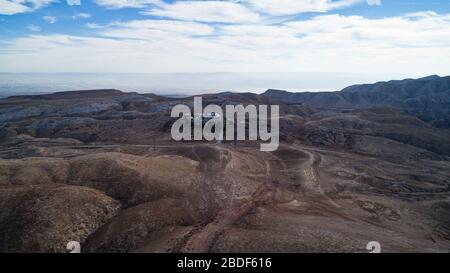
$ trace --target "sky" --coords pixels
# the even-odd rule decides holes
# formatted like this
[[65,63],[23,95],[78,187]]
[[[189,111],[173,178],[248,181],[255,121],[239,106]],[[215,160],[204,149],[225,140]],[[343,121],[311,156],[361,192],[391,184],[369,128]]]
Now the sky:
[[56,73],[69,72],[96,73],[157,73],[266,72],[371,73],[397,74],[414,76],[435,74],[450,75],[450,1],[446,0],[234,0],[213,1],[149,0],[0,0],[0,72],[20,72]]

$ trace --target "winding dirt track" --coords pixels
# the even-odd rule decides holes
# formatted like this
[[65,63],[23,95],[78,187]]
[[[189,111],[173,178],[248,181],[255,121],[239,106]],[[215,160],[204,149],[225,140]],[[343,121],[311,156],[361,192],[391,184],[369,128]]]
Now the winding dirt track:
[[[276,194],[279,189],[279,183],[275,180],[275,176],[272,169],[271,161],[279,161],[283,170],[274,170],[277,171],[288,171],[284,161],[272,154],[267,154],[264,156],[265,170],[265,181],[248,199],[230,207],[228,207],[219,212],[213,221],[204,225],[200,225],[196,227],[185,237],[185,241],[177,251],[187,253],[204,253],[208,252],[216,239],[226,229],[232,226],[236,221],[256,208],[274,203]],[[340,207],[336,203],[325,194],[320,184],[320,177],[317,168],[321,160],[320,154],[303,147],[300,149],[293,146],[289,148],[300,150],[308,155],[308,160],[296,167],[296,171],[301,173],[304,178],[303,186],[308,196],[322,199],[327,207],[336,208]],[[235,181],[233,170],[233,165],[229,164],[226,171],[228,179]],[[157,148],[174,147],[167,145],[136,145],[136,147],[147,148]],[[114,148],[114,145],[90,145],[85,148]],[[201,161],[201,159],[193,150],[194,155]],[[193,148],[196,145],[187,145]]]
[[[184,244],[178,249],[179,252],[188,253],[207,253],[219,235],[226,229],[232,226],[236,221],[256,208],[274,203],[276,194],[279,189],[279,183],[275,179],[274,171],[287,171],[287,167],[283,160],[271,154],[265,154],[264,158],[265,168],[265,179],[263,183],[248,199],[230,207],[228,207],[219,212],[213,221],[204,225],[200,225],[194,228],[191,233],[186,235]],[[308,155],[309,159],[296,167],[296,172],[300,172],[304,178],[303,182],[303,186],[306,191],[307,196],[315,198],[320,198],[326,206],[335,209],[341,207],[327,196],[321,186],[320,177],[317,169],[320,162],[322,160],[320,154],[305,147],[296,147],[292,146],[291,149],[299,150]],[[113,148],[120,147],[117,145],[84,145],[80,146],[67,146],[67,148],[87,148],[92,149]],[[142,148],[173,148],[173,145],[130,145]],[[227,178],[234,181],[233,164],[227,165]],[[271,161],[279,161],[283,170],[279,170],[280,166],[276,170],[272,170]],[[201,158],[195,153],[194,145],[181,145],[184,146],[191,146],[194,154],[201,162]]]
[[[257,207],[263,206],[275,202],[275,196],[277,192],[279,183],[275,180],[270,162],[275,159],[281,161],[281,165],[286,169],[285,163],[273,155],[270,155],[271,159],[265,158],[266,179],[264,184],[247,200],[237,205],[225,209],[220,212],[213,221],[206,225],[197,229],[197,233],[191,234],[181,251],[187,253],[205,253],[209,251],[216,238],[227,228],[233,225],[239,219]],[[325,201],[324,204],[333,208],[339,208],[340,206],[327,196],[320,185],[320,179],[317,168],[321,160],[321,156],[305,149],[300,150],[309,156],[307,161],[299,166],[299,172],[302,172],[305,178],[304,182],[304,186],[308,194],[315,198],[320,198]],[[234,179],[231,171],[228,179]]]
[[[225,229],[229,227],[239,219],[254,209],[272,202],[274,199],[276,191],[276,186],[272,179],[272,170],[269,162],[266,159],[265,163],[266,171],[266,182],[259,188],[256,191],[249,199],[237,205],[225,209],[220,212],[213,221],[202,228],[188,239],[181,251],[185,253],[204,253],[208,252],[215,240]],[[233,179],[231,173],[229,179]]]
[[304,164],[303,169],[303,173],[305,178],[305,186],[309,193],[314,197],[319,197],[323,199],[326,203],[336,208],[342,207],[332,200],[324,191],[321,185],[320,177],[317,169],[322,159],[321,155],[317,153],[312,152],[305,148],[304,147],[301,151],[309,155],[308,161]]

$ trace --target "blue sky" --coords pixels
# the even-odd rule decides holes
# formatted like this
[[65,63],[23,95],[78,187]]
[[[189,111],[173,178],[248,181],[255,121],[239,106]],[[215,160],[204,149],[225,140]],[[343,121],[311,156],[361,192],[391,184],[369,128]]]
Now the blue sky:
[[127,0],[100,0],[92,1],[80,0],[0,0],[0,72],[142,72],[161,73],[184,72],[285,72],[397,73],[408,75],[450,74],[450,1],[443,0],[253,0],[199,1]]

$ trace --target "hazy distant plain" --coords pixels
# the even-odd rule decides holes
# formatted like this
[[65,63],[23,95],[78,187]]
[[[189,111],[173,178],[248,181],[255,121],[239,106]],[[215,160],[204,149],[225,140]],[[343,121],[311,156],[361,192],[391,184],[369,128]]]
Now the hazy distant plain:
[[397,79],[420,76],[420,75],[365,74],[331,73],[196,73],[152,74],[111,74],[65,73],[52,74],[46,73],[0,73],[0,97],[15,95],[34,94],[74,90],[113,88],[128,92],[153,93],[163,95],[190,95],[228,91],[239,92],[250,92],[261,93],[270,88],[301,92],[306,91],[336,91],[353,84],[375,82],[388,78]]

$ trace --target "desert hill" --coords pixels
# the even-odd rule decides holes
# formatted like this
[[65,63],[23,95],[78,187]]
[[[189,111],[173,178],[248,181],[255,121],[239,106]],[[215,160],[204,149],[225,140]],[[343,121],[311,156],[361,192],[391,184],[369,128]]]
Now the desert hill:
[[292,93],[271,90],[262,95],[247,93],[229,93],[207,94],[203,96],[203,104],[280,104],[280,149],[271,153],[260,152],[259,145],[248,141],[200,142],[175,142],[170,137],[171,109],[178,104],[193,105],[193,97],[171,98],[150,94],[128,93],[117,90],[98,90],[63,92],[45,95],[18,96],[0,99],[0,252],[65,252],[68,241],[79,241],[84,252],[367,252],[366,245],[369,241],[380,241],[384,252],[448,252],[450,248],[450,137],[445,114],[449,112],[448,97],[450,78],[433,76],[421,79],[395,81],[353,86],[334,93]]
[[312,107],[330,109],[350,109],[373,108],[392,108],[399,109],[408,114],[413,115],[437,127],[444,128],[450,128],[450,76],[446,77],[432,76],[416,79],[397,80],[372,84],[366,84],[350,86],[338,92],[291,93],[286,91],[274,90],[268,90],[262,95],[278,101],[303,103]]

